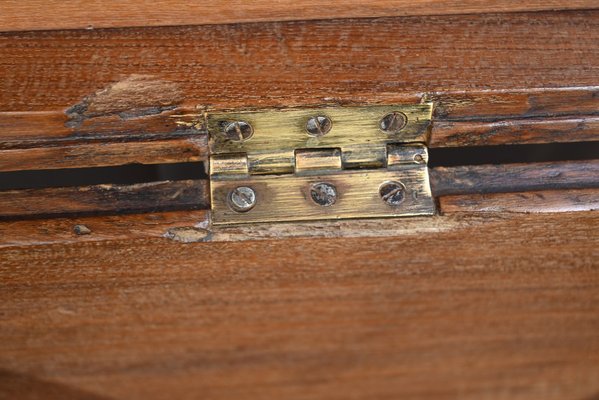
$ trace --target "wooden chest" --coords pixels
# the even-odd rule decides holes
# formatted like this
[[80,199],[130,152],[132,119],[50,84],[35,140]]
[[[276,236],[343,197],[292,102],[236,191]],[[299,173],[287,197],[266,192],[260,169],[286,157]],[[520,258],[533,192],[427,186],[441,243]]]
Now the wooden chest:
[[316,398],[503,399],[596,399],[599,391],[599,3],[592,0],[561,1],[318,1],[129,1],[4,1],[0,2],[0,399]]

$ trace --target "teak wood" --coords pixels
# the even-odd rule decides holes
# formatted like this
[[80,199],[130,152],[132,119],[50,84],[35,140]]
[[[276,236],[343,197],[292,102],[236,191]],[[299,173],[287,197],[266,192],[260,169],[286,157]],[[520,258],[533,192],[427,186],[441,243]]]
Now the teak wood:
[[3,0],[3,11],[0,15],[0,31],[14,31],[64,29],[86,29],[143,26],[157,26],[211,24],[224,24],[250,22],[347,18],[480,13],[577,9],[596,8],[597,4],[592,0],[529,0],[525,2],[514,0],[497,0],[491,1],[469,0],[418,0],[414,1],[400,0],[371,0],[367,2],[358,2],[350,0],[304,0],[289,2],[276,2],[265,0],[208,0],[200,3],[175,0],[132,0],[124,3],[116,0],[71,1],[67,3],[55,0],[46,1],[34,0],[23,1],[13,0]]
[[6,371],[0,379],[0,390],[19,399],[56,393],[59,399],[77,392],[81,398],[210,398],[352,398],[491,399],[591,399],[599,393],[599,325],[598,212],[487,217],[487,221],[424,233],[407,232],[400,238],[309,239],[183,244],[160,238],[9,248],[0,250],[0,311],[3,319],[0,331],[0,362]]
[[[132,184],[0,191],[0,399],[296,399],[377,398],[533,400],[594,399],[599,396],[599,168],[598,160],[566,159],[560,161],[474,165],[440,164],[430,169],[431,190],[437,201],[437,216],[405,218],[212,226],[207,179]],[[579,147],[599,140],[599,11],[594,0],[395,1],[301,0],[293,2],[209,0],[195,3],[167,0],[39,2],[4,0],[0,6],[0,112],[0,179],[20,170],[50,170],[36,174],[61,173],[56,169],[208,161],[207,118],[211,113],[267,108],[433,103],[429,147],[437,148],[579,142]],[[300,170],[310,163],[300,157]]]

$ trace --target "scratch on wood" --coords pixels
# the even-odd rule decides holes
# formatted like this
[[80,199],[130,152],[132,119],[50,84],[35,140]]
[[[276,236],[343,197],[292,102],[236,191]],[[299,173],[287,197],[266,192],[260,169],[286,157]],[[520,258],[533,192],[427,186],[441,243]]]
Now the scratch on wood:
[[188,243],[203,242],[209,240],[211,235],[209,231],[205,229],[194,227],[176,227],[168,230],[164,235],[165,238],[173,240],[179,242],[184,243]]
[[74,105],[65,111],[68,119],[64,126],[71,128],[79,128],[87,119],[110,116],[117,116],[123,120],[159,114],[163,112],[175,109],[183,100],[183,91],[177,83],[159,79],[150,75],[132,75],[84,98],[80,103]]

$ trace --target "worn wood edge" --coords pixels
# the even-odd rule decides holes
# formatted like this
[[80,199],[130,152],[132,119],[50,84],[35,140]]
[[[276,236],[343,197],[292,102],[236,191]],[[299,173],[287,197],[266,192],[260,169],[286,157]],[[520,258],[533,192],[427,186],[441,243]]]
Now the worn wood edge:
[[[61,218],[38,220],[0,221],[0,247],[4,247],[58,243],[74,243],[82,241],[100,241],[122,239],[132,240],[145,238],[160,237],[182,243],[277,239],[311,237],[382,237],[402,235],[416,235],[444,231],[468,226],[473,223],[482,223],[485,219],[478,218],[448,217],[425,217],[328,221],[289,223],[268,223],[222,227],[211,227],[210,222],[210,213],[206,211],[174,212],[88,217]],[[89,229],[89,234],[77,235],[73,230],[76,225],[82,225]]]
[[438,198],[439,210],[442,214],[461,213],[556,213],[571,212],[594,211],[599,210],[599,189],[550,190],[508,193],[497,193],[444,196]]
[[[403,104],[433,101],[435,109],[430,140],[430,147],[593,141],[599,140],[599,87],[573,87],[573,88],[458,92],[414,94],[408,96],[400,95],[374,104],[398,103]],[[206,113],[224,111],[197,104],[179,106],[174,109],[150,115],[139,115],[124,119],[113,112],[87,117],[77,126],[69,126],[69,117],[64,110],[48,111],[0,112],[0,148],[4,150],[92,143],[153,141],[180,138],[192,138],[199,139],[207,135],[204,118]],[[138,104],[131,102],[126,107],[120,108],[119,113],[140,113]],[[332,106],[341,104],[334,102],[326,102],[317,105],[307,104],[302,106]],[[113,84],[103,91],[108,91],[117,84]],[[153,81],[143,83],[151,87]],[[104,93],[104,97],[112,98],[109,94]],[[346,103],[342,105],[365,105]]]
[[[508,213],[453,213],[430,217],[390,218],[287,223],[266,223],[249,225],[223,226],[214,227],[210,225],[210,211],[199,210],[106,216],[60,218],[36,220],[0,221],[0,248],[7,247],[121,240],[135,241],[139,239],[160,238],[164,240],[180,243],[276,240],[306,238],[356,238],[379,237],[403,237],[429,235],[444,232],[458,231],[486,224],[500,223],[506,219],[517,218],[518,214]],[[569,213],[563,213],[565,219]]]
[[42,219],[36,220],[0,221],[0,247],[5,247],[62,243],[74,243],[86,241],[127,240],[134,240],[142,238],[162,238],[170,230],[174,229],[175,233],[179,228],[188,232],[188,236],[194,231],[205,235],[204,231],[196,227],[202,224],[206,225],[208,212],[203,210],[195,211],[174,211],[166,212],[120,215]]
[[347,18],[365,18],[399,16],[458,14],[589,9],[596,8],[597,4],[592,0],[576,0],[572,1],[556,0],[543,1],[533,0],[524,3],[513,0],[501,0],[483,3],[475,0],[454,1],[440,0],[427,1],[381,0],[356,2],[351,0],[324,1],[320,0],[308,0],[280,3],[264,0],[248,2],[239,0],[210,0],[195,4],[176,0],[152,2],[142,0],[130,1],[126,3],[113,0],[105,1],[78,1],[66,3],[58,1],[31,1],[5,0],[2,5],[3,12],[0,16],[0,31],[115,28],[145,26],[163,26],[217,24]]
[[450,147],[518,144],[579,142],[584,141],[599,141],[599,116],[586,116],[582,117],[535,118],[535,119],[504,120],[492,122],[466,121],[436,121],[433,126],[431,137],[430,147]]
[[542,190],[599,188],[599,160],[585,160],[581,161],[568,161],[537,163],[523,163],[492,165],[478,165],[430,168],[429,173],[432,193],[436,197],[458,194],[464,194],[533,191]]
[[112,143],[89,143],[52,147],[0,150],[0,171],[11,171],[72,168],[115,166],[133,163],[148,164],[159,164],[204,161],[208,158],[207,139],[204,135],[194,138],[155,141]]
[[39,189],[29,189],[0,191],[0,218],[36,216],[50,216],[74,214],[84,214],[108,212],[116,213],[125,212],[149,212],[179,209],[204,209],[209,207],[208,180],[184,180],[180,181],[164,181],[126,185],[107,184],[79,187],[70,187]]

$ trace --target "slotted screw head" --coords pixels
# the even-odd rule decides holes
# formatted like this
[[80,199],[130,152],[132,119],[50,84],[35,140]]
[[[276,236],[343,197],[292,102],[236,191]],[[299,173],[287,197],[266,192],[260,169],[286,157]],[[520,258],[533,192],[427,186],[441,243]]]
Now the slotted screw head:
[[318,205],[327,207],[332,205],[336,202],[337,196],[337,191],[334,185],[327,183],[318,183],[311,186],[310,192],[312,200]]
[[382,199],[386,203],[391,206],[397,206],[401,204],[405,199],[405,193],[406,189],[404,185],[400,182],[396,181],[389,181],[382,184],[379,189],[379,193]]
[[229,202],[229,206],[235,211],[240,212],[246,212],[250,210],[255,206],[256,202],[256,196],[255,192],[252,188],[243,186],[236,188],[230,192],[228,198]]
[[396,134],[400,132],[406,125],[408,120],[406,115],[400,112],[393,112],[386,115],[380,120],[379,125],[380,129],[384,132],[388,134]]
[[223,130],[224,135],[230,140],[237,141],[243,141],[249,139],[253,134],[253,128],[248,122],[244,121],[234,121],[226,124]]
[[315,136],[317,137],[326,135],[330,131],[332,127],[332,122],[329,117],[324,116],[320,115],[318,116],[314,116],[309,118],[306,124],[306,130],[310,136]]

